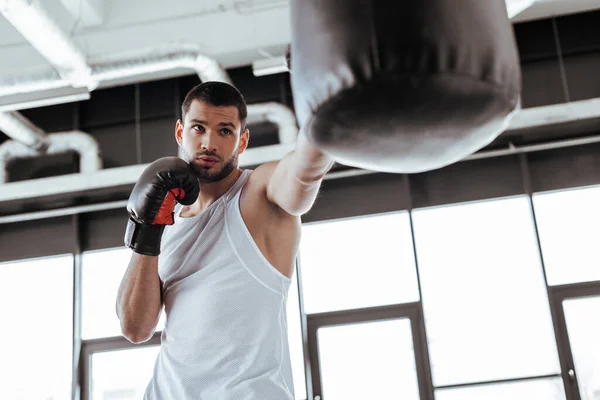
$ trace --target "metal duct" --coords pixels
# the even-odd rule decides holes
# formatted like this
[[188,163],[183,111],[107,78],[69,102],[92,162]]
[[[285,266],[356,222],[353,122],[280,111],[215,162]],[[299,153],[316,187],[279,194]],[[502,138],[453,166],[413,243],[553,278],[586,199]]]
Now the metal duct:
[[294,112],[288,107],[280,103],[274,102],[269,102],[265,103],[261,103],[248,105],[248,123],[259,122],[271,122],[278,126],[278,134],[280,144],[284,144],[295,143],[298,135],[298,130],[296,118]]
[[49,145],[46,133],[18,112],[0,112],[0,131],[4,132],[6,135],[25,146],[29,147],[31,152],[35,154],[45,151]]
[[58,72],[62,78],[69,82],[74,87],[86,86],[89,82],[90,68],[87,63],[86,56],[71,39],[51,18],[37,1],[31,0],[0,0],[0,11],[4,16],[39,53],[47,59]]
[[[191,49],[187,46],[180,45],[180,48],[162,48],[135,58],[123,59],[114,59],[90,64],[91,72],[90,81],[87,85],[92,91],[102,83],[118,80],[120,85],[136,82],[138,77],[145,74],[171,70],[181,68],[193,70],[202,81],[222,81],[232,84],[231,79],[225,69],[215,60],[203,54],[199,51]],[[24,76],[20,75],[4,77],[0,77],[0,96],[5,96],[49,90],[69,86],[68,82],[62,79],[58,73],[51,71],[31,76]]]
[[146,54],[142,54],[134,58],[128,59],[116,59],[92,64],[92,79],[97,82],[103,82],[128,78],[134,78],[145,74],[182,68],[194,70],[202,81],[221,81],[233,84],[228,74],[217,61],[201,53],[197,50],[184,45],[175,45],[156,49]]
[[[60,132],[47,135],[47,139],[48,147],[45,154],[58,154],[73,151],[79,154],[80,160],[80,173],[86,174],[100,170],[102,166],[99,147],[97,141],[89,134],[79,131],[71,131],[67,132]],[[15,140],[10,140],[0,144],[0,184],[6,183],[8,180],[7,168],[10,162],[16,159],[25,158],[29,158],[39,156],[39,152]]]
[[123,59],[109,62],[89,63],[85,55],[71,38],[52,20],[36,0],[0,0],[0,11],[15,28],[29,41],[31,45],[55,67],[56,71],[52,70],[32,77],[11,76],[0,79],[0,95],[9,95],[54,89],[67,86],[79,87],[83,86],[93,90],[102,82],[130,78],[149,73],[181,68],[188,68],[194,70],[202,81],[215,80],[231,83],[228,73],[213,59],[188,46],[168,44],[168,47],[134,59]]

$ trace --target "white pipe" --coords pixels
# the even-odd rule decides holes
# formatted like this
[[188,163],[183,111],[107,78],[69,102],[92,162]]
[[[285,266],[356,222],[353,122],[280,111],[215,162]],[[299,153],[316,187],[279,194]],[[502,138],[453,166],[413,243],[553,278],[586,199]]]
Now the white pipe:
[[[191,49],[187,46],[182,45],[159,49],[133,58],[118,58],[112,57],[108,60],[90,63],[91,73],[87,87],[92,91],[104,82],[118,81],[119,86],[137,82],[142,75],[177,69],[188,69],[195,72],[202,81],[220,81],[232,84],[231,79],[225,69],[215,60],[196,50]],[[14,76],[0,77],[0,96],[6,96],[24,93],[41,92],[52,89],[68,87],[69,83],[62,79],[55,71],[49,71],[45,73],[29,76],[18,75]]]
[[295,143],[298,135],[298,130],[296,118],[294,112],[288,107],[283,104],[275,102],[267,102],[248,105],[248,123],[259,122],[270,122],[275,124],[278,128],[279,143],[284,144]]
[[30,0],[0,0],[0,11],[4,16],[31,45],[56,68],[61,77],[75,87],[85,86],[89,83],[90,69],[86,60],[86,56],[66,33],[51,19],[38,1]]
[[[102,166],[99,147],[95,139],[90,135],[80,131],[72,131],[68,132],[60,132],[47,135],[48,147],[45,154],[58,154],[73,151],[79,153],[80,163],[80,174],[88,174],[100,170]],[[9,140],[0,145],[0,184],[7,183],[7,168],[11,161],[22,158],[31,158],[39,156],[39,152],[19,142],[13,140]]]
[[0,131],[1,131],[16,141],[30,147],[35,154],[46,149],[48,145],[47,137],[45,132],[19,113],[14,111],[12,112],[0,112]]
[[201,81],[220,81],[232,84],[230,77],[217,61],[188,46],[179,44],[162,47],[133,57],[117,59],[114,57],[110,60],[92,64],[92,79],[98,83],[127,78],[134,78],[142,75],[181,68],[185,68],[195,71]]

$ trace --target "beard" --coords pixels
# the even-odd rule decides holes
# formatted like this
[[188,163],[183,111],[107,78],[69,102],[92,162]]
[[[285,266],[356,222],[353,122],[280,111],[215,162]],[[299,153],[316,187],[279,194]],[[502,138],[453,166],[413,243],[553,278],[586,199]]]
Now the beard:
[[[222,158],[213,153],[207,152],[199,152],[191,154],[181,147],[182,157],[192,168],[196,176],[201,183],[210,183],[219,181],[225,178],[238,167],[238,156],[237,152],[229,159],[225,161],[220,169],[216,169],[218,164],[222,162]],[[206,167],[196,162],[196,159],[203,156],[215,157],[219,159],[219,163],[212,167]]]

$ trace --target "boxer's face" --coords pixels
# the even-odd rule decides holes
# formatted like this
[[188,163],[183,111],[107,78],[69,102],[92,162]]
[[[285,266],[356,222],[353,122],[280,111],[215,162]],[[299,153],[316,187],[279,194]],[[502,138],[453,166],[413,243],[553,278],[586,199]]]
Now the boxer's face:
[[183,158],[190,163],[200,181],[205,183],[218,181],[225,178],[238,167],[238,156],[247,148],[249,133],[247,129],[242,132],[242,123],[239,119],[238,110],[235,106],[219,107],[212,106],[200,101],[196,100],[191,103],[189,112],[184,116],[184,121],[178,121],[176,128],[176,139],[182,150]]

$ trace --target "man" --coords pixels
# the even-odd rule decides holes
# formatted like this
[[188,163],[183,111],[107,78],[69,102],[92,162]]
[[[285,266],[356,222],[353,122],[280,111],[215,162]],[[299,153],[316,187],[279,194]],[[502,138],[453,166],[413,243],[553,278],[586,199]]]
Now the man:
[[157,160],[142,175],[131,195],[128,208],[130,215],[125,241],[134,252],[118,292],[117,311],[124,336],[134,343],[144,342],[152,336],[164,304],[167,319],[153,376],[146,390],[145,399],[293,400],[293,385],[287,338],[285,305],[300,239],[301,217],[313,205],[323,178],[334,161],[308,142],[302,133],[298,138],[296,148],[279,161],[262,165],[253,170],[243,170],[238,167],[238,157],[248,146],[249,132],[246,126],[246,105],[241,94],[230,85],[218,82],[205,82],[192,89],[187,95],[182,106],[182,119],[176,123],[175,137],[186,162],[173,157]]

